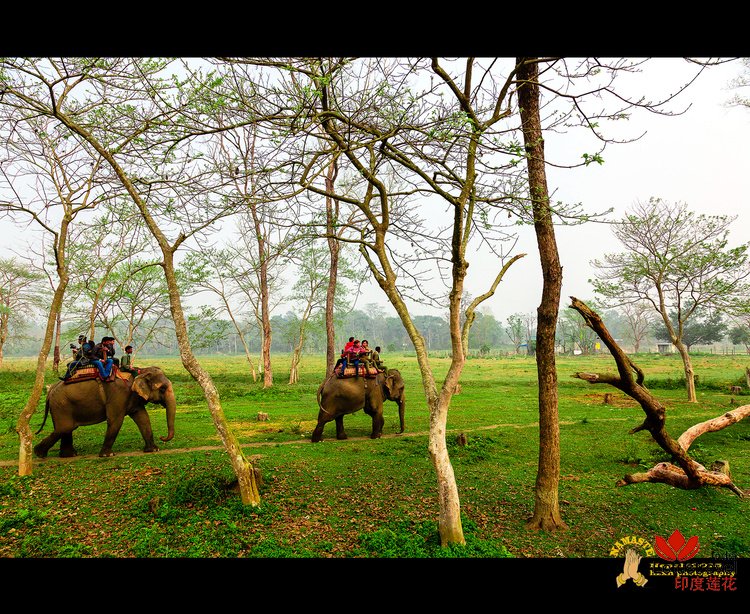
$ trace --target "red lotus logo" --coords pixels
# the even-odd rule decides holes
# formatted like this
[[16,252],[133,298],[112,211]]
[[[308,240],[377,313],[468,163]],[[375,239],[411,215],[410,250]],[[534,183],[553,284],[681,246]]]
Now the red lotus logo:
[[698,537],[693,535],[686,541],[684,537],[679,530],[675,530],[667,540],[660,536],[655,536],[655,551],[661,558],[670,561],[685,561],[694,557],[699,550]]

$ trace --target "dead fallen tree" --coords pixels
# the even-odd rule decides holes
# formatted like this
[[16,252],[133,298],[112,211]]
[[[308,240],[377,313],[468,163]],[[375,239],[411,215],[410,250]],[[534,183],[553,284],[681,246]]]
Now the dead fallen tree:
[[659,446],[672,456],[673,463],[661,462],[645,473],[629,474],[617,482],[618,486],[646,482],[658,482],[684,489],[694,489],[707,485],[727,488],[741,497],[750,496],[750,491],[743,491],[734,484],[726,462],[722,461],[719,465],[708,469],[689,456],[688,449],[695,439],[702,434],[720,430],[737,422],[750,415],[750,405],[739,407],[718,417],[692,426],[675,441],[665,429],[666,409],[643,384],[645,377],[643,372],[617,344],[598,314],[577,298],[571,296],[571,307],[580,313],[587,325],[595,332],[610,351],[617,366],[618,374],[576,373],[572,376],[587,381],[592,384],[608,384],[620,390],[638,402],[646,415],[643,423],[631,430],[631,434],[647,429]]

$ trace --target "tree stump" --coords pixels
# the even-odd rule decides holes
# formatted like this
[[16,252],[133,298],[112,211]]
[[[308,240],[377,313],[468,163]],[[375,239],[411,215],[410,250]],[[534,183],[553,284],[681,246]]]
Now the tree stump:
[[456,441],[458,445],[464,447],[468,444],[467,437],[465,433],[461,433],[457,436]]
[[604,396],[603,403],[604,405],[608,405],[612,404],[613,398],[613,394],[611,393],[605,393]]
[[264,412],[258,412],[257,419],[259,421],[268,421],[268,414]]

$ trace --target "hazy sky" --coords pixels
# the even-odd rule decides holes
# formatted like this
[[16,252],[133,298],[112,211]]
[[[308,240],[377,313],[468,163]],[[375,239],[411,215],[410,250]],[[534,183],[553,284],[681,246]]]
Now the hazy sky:
[[[735,91],[728,84],[741,73],[739,61],[706,70],[700,78],[676,99],[673,108],[691,107],[683,116],[669,117],[641,113],[629,120],[629,132],[634,136],[647,132],[638,142],[608,146],[603,155],[605,163],[572,170],[548,169],[548,183],[555,200],[583,203],[586,211],[614,210],[610,218],[618,218],[637,201],[657,197],[672,202],[684,202],[697,213],[737,215],[730,237],[732,245],[750,241],[750,109],[726,106]],[[607,224],[589,223],[578,227],[558,227],[556,231],[563,272],[563,305],[567,306],[571,295],[586,301],[594,295],[588,280],[595,275],[589,262],[607,253],[621,251]],[[516,312],[535,312],[541,296],[541,271],[533,228],[523,228],[516,251],[529,254],[512,266],[494,296],[486,302],[495,317],[501,320]],[[662,58],[654,61],[639,83],[656,92],[675,91],[669,89],[686,67],[683,59]],[[569,135],[547,135],[545,139],[545,152],[549,161],[563,149],[579,152],[592,152]],[[476,295],[486,287],[487,277],[495,271],[494,263],[475,263],[467,289]],[[477,266],[486,270],[487,276],[476,275]],[[382,291],[375,286],[372,296]]]
[[[608,146],[603,155],[605,163],[574,170],[548,170],[548,184],[555,200],[582,203],[586,211],[593,212],[613,208],[612,220],[618,218],[638,200],[646,201],[651,197],[683,202],[699,213],[729,214],[738,216],[730,238],[732,244],[750,242],[750,109],[726,106],[733,93],[728,84],[742,72],[738,61],[709,69],[675,101],[674,109],[692,105],[685,114],[677,117],[666,117],[644,113],[636,114],[628,123],[628,134],[634,137],[646,131],[645,137],[634,143]],[[577,227],[557,227],[557,237],[564,273],[563,296],[565,305],[570,294],[585,300],[593,295],[588,279],[594,275],[589,261],[620,248],[606,224],[590,223]],[[484,304],[503,322],[510,314],[535,312],[541,295],[541,273],[533,227],[521,228],[516,252],[527,252],[527,256],[513,265],[493,298]],[[656,96],[673,90],[686,69],[685,61],[677,58],[663,58],[650,61],[647,71],[638,79],[638,90]],[[565,156],[569,160],[594,149],[572,135],[545,134],[547,160]],[[471,261],[467,290],[475,295],[485,290],[488,278],[498,270],[496,261]],[[25,238],[22,232],[6,222],[0,222],[0,256],[10,256],[7,246]],[[370,301],[387,305],[387,301],[376,284],[371,284],[357,304],[363,308]],[[414,313],[432,313],[421,307],[415,307]]]

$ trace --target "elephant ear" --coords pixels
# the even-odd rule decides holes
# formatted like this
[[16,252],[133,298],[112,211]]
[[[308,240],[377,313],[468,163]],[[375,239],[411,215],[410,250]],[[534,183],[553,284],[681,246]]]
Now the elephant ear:
[[390,374],[386,374],[385,384],[389,397],[392,397],[395,391],[394,386],[395,388],[395,379],[394,375]]
[[142,374],[135,377],[132,386],[132,390],[140,396],[145,400],[149,400],[151,389],[149,379],[147,374]]

